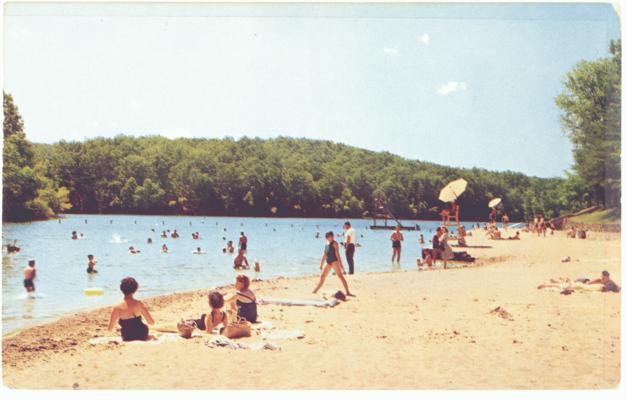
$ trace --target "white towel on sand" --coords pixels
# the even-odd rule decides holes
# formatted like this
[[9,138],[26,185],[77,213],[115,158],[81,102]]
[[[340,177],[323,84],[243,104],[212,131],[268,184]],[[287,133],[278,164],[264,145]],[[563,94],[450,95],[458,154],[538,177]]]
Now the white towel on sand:
[[264,297],[259,300],[259,304],[269,304],[289,306],[303,306],[326,307],[333,307],[339,304],[339,300],[333,298],[329,300],[296,299],[276,298]]

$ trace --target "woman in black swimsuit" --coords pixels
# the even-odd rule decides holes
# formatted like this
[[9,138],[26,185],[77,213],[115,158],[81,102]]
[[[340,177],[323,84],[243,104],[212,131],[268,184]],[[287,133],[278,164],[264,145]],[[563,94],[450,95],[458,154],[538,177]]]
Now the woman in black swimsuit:
[[245,319],[251,323],[255,323],[258,317],[257,312],[257,306],[255,294],[249,289],[250,281],[246,275],[237,275],[235,284],[236,294],[227,300],[231,307],[237,314],[240,317]]
[[219,332],[222,333],[224,329],[228,324],[228,316],[222,309],[225,302],[221,293],[214,291],[208,295],[209,304],[212,310],[209,314],[202,314],[198,320],[194,320],[198,329],[204,330],[208,333],[211,333],[217,326],[221,324],[223,325]]
[[112,311],[108,327],[112,331],[117,321],[121,328],[121,334],[123,341],[144,340],[148,340],[153,338],[149,334],[149,329],[142,321],[142,315],[149,324],[153,325],[154,321],[147,308],[142,302],[132,298],[138,288],[138,284],[135,279],[131,277],[127,277],[121,281],[120,288],[124,295],[124,302],[114,307]]
[[[353,296],[350,292],[342,271],[343,269],[339,252],[339,245],[334,239],[334,233],[330,231],[325,234],[325,236],[327,243],[320,262],[320,269],[323,270],[318,284],[313,292],[315,294],[321,288],[325,281],[325,280],[331,269],[333,269],[345,288],[346,294],[348,296]],[[324,271],[323,268],[323,263],[324,265]]]
[[390,239],[392,242],[393,253],[392,256],[392,261],[394,264],[395,258],[397,263],[400,263],[401,247],[401,243],[404,239],[403,235],[402,235],[400,226],[397,226],[395,232],[391,235]]

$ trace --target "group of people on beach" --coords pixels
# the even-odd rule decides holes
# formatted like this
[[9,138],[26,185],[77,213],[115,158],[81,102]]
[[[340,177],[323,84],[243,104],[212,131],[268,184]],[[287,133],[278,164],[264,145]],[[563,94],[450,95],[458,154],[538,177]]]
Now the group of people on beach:
[[[256,296],[250,288],[250,279],[245,275],[237,275],[235,282],[235,293],[227,299],[218,291],[211,291],[208,295],[208,302],[209,308],[206,313],[202,313],[198,319],[187,320],[193,327],[211,334],[218,327],[220,333],[228,337],[242,333],[229,331],[229,327],[233,326],[233,320],[240,326],[247,326],[247,324],[256,323],[258,318]],[[143,302],[133,298],[139,287],[138,282],[132,277],[125,277],[120,284],[120,289],[123,295],[123,302],[113,307],[109,320],[108,329],[113,330],[118,323],[120,329],[120,333],[123,341],[148,340],[155,338],[149,333],[149,327],[144,323],[144,319],[150,325],[154,325],[155,321],[147,307]],[[228,310],[224,310],[226,304]]]

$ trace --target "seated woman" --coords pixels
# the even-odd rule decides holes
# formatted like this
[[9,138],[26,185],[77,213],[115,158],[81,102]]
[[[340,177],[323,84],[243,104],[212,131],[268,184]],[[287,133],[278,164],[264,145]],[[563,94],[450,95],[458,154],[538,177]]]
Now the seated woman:
[[130,276],[121,280],[120,289],[124,295],[124,302],[114,307],[111,313],[108,329],[113,330],[115,323],[118,322],[121,328],[122,341],[127,341],[140,340],[144,341],[154,338],[148,334],[150,329],[142,322],[142,315],[149,324],[153,325],[154,321],[147,308],[142,302],[132,298],[138,288],[138,284],[136,280]]
[[518,230],[515,235],[516,236],[510,236],[509,235],[508,240],[520,240],[520,233]]
[[200,329],[210,333],[221,324],[220,333],[222,333],[224,329],[228,324],[228,316],[222,309],[224,306],[224,299],[222,294],[216,291],[211,291],[208,296],[208,301],[212,311],[208,314],[202,314],[198,320],[195,320],[196,326]]
[[227,300],[226,302],[230,304],[231,309],[236,312],[238,316],[245,319],[251,323],[255,323],[257,320],[257,310],[256,297],[249,287],[250,281],[248,277],[244,275],[237,275],[235,284],[236,294]]
[[247,259],[244,255],[244,250],[240,249],[237,256],[235,257],[234,262],[233,268],[236,269],[249,269],[249,264]]

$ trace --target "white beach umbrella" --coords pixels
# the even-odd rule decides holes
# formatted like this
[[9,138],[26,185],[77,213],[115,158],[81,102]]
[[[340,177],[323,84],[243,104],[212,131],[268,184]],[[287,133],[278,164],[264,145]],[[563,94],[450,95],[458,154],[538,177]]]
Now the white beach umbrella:
[[441,190],[439,195],[439,199],[444,202],[451,202],[457,199],[465,190],[467,186],[467,182],[463,179],[458,179],[448,184]]
[[490,201],[488,205],[491,208],[493,208],[500,204],[502,200],[500,199],[502,198],[495,198]]

